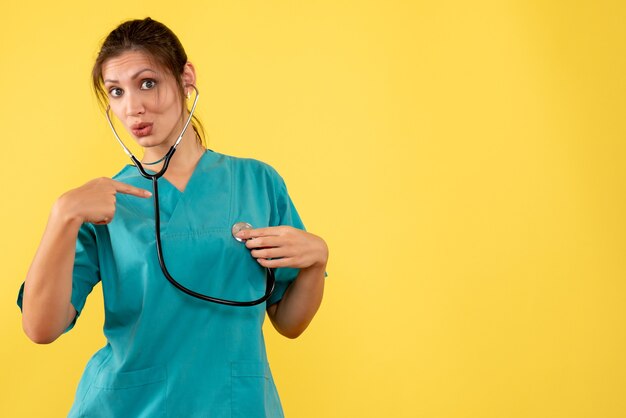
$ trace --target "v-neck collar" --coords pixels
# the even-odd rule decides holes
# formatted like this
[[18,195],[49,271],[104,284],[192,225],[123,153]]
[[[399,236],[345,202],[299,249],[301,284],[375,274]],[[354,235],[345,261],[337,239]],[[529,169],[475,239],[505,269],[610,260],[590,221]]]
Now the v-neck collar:
[[[206,149],[198,161],[192,173],[185,186],[185,189],[181,191],[181,190],[172,183],[164,176],[161,177],[157,180],[165,184],[174,191],[181,195],[185,194],[186,191],[189,190],[189,186],[197,175],[198,172],[201,171],[201,166],[207,155],[210,150]],[[157,172],[146,168],[144,169],[152,174]],[[132,167],[134,166],[128,165]]]
[[[158,180],[159,190],[159,201],[161,220],[161,234],[163,238],[171,234],[179,234],[183,232],[187,233],[191,227],[188,220],[198,212],[196,208],[207,206],[202,200],[207,198],[206,189],[214,190],[213,187],[204,187],[204,182],[208,180],[206,173],[223,166],[223,154],[207,149],[200,158],[183,192],[178,189],[166,179],[162,181],[163,177]],[[153,197],[148,199],[139,199],[131,196],[121,195],[118,202],[122,201],[142,219],[154,220]],[[134,165],[128,164],[115,178],[133,185],[150,190],[152,181],[143,177]],[[219,180],[215,180],[221,185],[232,184],[228,170],[217,170]],[[231,203],[228,207],[232,206],[232,191],[229,187],[228,190],[221,191],[224,196],[215,197],[215,191],[211,193],[211,198],[218,198]],[[225,174],[229,179],[222,178]]]

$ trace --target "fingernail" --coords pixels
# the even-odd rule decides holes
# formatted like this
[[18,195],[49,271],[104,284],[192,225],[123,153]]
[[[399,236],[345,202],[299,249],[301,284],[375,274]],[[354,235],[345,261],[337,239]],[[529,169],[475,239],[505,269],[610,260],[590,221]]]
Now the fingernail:
[[150,196],[152,196],[152,193],[151,192],[146,190],[145,193],[145,195],[149,197]]

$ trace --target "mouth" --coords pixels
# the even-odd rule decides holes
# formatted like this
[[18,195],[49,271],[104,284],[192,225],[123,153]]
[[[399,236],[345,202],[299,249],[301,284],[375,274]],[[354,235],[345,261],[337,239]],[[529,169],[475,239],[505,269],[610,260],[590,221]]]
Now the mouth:
[[131,132],[137,137],[144,137],[150,135],[152,130],[153,124],[151,123],[143,122],[141,123],[137,123],[132,125],[131,128]]

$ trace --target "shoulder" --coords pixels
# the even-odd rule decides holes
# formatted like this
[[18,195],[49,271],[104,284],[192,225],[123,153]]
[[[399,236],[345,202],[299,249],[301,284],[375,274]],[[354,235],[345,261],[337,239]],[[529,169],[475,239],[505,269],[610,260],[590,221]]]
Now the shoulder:
[[271,184],[275,186],[283,184],[284,182],[283,178],[273,166],[265,162],[252,158],[225,155],[223,156],[231,161],[232,169],[240,180],[253,179],[257,182]]
[[274,177],[280,177],[277,171],[274,167],[267,163],[253,158],[241,157],[229,156],[225,157],[232,159],[234,166],[241,170],[252,171],[256,173]]
[[284,179],[272,165],[254,158],[226,156],[230,161],[235,187],[240,193],[244,193],[259,198],[264,197],[277,204],[289,200],[289,194]]

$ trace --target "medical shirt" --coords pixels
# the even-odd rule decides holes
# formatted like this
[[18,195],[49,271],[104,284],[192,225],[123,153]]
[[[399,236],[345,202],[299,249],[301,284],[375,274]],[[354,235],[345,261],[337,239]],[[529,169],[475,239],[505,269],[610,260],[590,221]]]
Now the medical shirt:
[[[298,269],[280,268],[276,270],[276,289],[268,302],[252,307],[231,307],[208,302],[190,296],[177,289],[164,277],[158,262],[155,237],[153,197],[145,198],[117,193],[115,218],[107,225],[82,224],[77,238],[71,300],[79,316],[94,285],[101,281],[105,312],[104,332],[108,343],[93,355],[87,364],[78,386],[69,417],[229,417],[283,417],[283,412],[268,363],[262,331],[266,307],[280,300],[287,287],[297,277]],[[197,292],[215,297],[242,301],[255,300],[264,294],[266,283],[265,269],[252,257],[249,250],[231,235],[231,226],[237,222],[249,222],[254,228],[282,225],[305,229],[282,179],[272,167],[256,160],[237,158],[207,150],[200,159],[183,193],[164,178],[158,179],[163,252],[168,271],[182,285]],[[141,177],[134,166],[128,165],[112,178],[151,191],[151,180]],[[23,283],[17,304],[22,307]],[[74,327],[75,319],[65,332]]]

